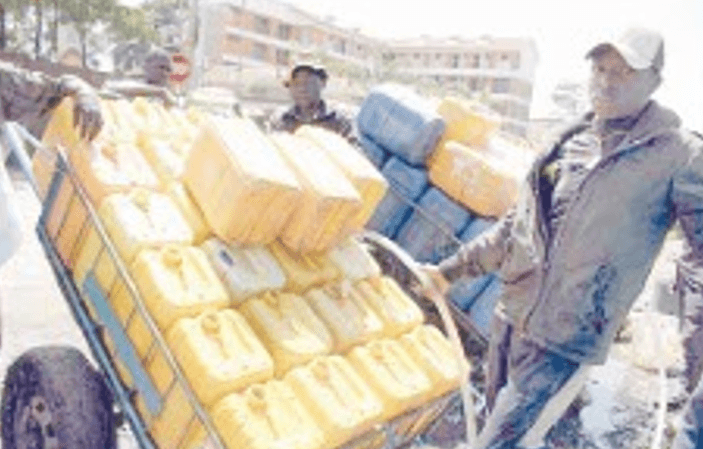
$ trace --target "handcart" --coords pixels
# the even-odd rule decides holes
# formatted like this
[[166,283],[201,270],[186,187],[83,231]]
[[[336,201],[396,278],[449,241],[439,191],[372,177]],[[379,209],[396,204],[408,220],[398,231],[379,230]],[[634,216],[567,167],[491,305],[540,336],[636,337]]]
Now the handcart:
[[[227,447],[207,412],[201,406],[160,331],[149,314],[128,272],[105,231],[94,209],[63,154],[50,152],[18,125],[6,122],[3,129],[4,141],[41,198],[25,146],[55,157],[55,171],[43,204],[36,231],[61,290],[99,366],[96,371],[81,353],[74,348],[54,347],[32,349],[15,361],[7,373],[2,402],[2,440],[4,449],[21,449],[39,447],[49,449],[108,449],[116,447],[116,428],[126,419],[141,449],[222,448]],[[408,447],[418,442],[418,438],[459,397],[455,391],[401,416],[344,445],[343,449],[372,449]],[[93,266],[81,286],[77,285],[67,259],[76,255],[81,241],[91,229],[100,236],[100,248],[93,264],[108,261],[115,275],[108,288],[101,288]],[[145,324],[152,337],[145,354],[141,355],[129,338],[127,328],[137,320]],[[117,288],[126,289],[133,304],[126,319],[119,319],[108,299]],[[165,365],[169,374],[166,378],[152,379],[147,366],[156,360]],[[169,444],[157,446],[153,435],[158,432]],[[72,215],[85,217],[78,224],[68,216]]]

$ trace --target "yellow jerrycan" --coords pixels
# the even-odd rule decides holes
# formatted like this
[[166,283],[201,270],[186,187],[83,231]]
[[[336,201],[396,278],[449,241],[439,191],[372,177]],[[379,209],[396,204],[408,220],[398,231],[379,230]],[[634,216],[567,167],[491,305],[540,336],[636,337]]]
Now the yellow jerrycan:
[[339,271],[330,260],[326,253],[297,253],[291,250],[278,240],[267,247],[279,263],[285,273],[287,281],[285,290],[300,294],[316,286],[320,286],[339,279],[340,275]]
[[[133,280],[152,318],[159,329],[164,332],[179,318],[194,317],[210,309],[225,309],[229,304],[229,298],[225,289],[208,261],[207,257],[200,249],[193,247],[183,247],[169,245],[159,249],[147,249],[139,253],[129,270]],[[135,316],[130,320],[127,332],[141,358],[144,357],[153,340],[147,324],[142,319],[126,289],[120,288],[111,298],[111,303],[116,314],[123,324],[134,310]]]
[[[239,313],[230,309],[224,310],[207,312],[195,318],[184,318],[176,322],[168,332],[167,337],[168,344],[197,396],[203,404],[210,405],[227,394],[242,389],[251,384],[268,380],[273,376],[273,360],[251,328]],[[156,378],[162,374],[157,372],[151,374]]]
[[399,341],[410,356],[423,370],[430,380],[432,384],[427,400],[438,398],[451,391],[459,389],[460,379],[459,363],[469,363],[466,359],[458,361],[447,338],[433,325],[423,325],[402,336]]
[[126,192],[136,187],[142,187],[154,190],[158,190],[160,186],[158,179],[147,162],[137,148],[130,144],[122,144],[107,142],[82,142],[74,150],[69,153],[69,159],[77,175],[94,205],[98,208],[105,196],[114,193]]
[[172,182],[180,179],[184,171],[186,158],[190,148],[182,142],[173,141],[163,136],[154,135],[150,134],[145,131],[139,131],[136,140],[139,149],[160,181],[161,185],[167,185]]
[[273,144],[249,119],[210,117],[202,128],[187,159],[183,176],[183,180],[216,235],[228,243],[254,244],[270,242],[277,237],[293,211],[298,207],[301,188],[294,174],[284,161]]
[[341,283],[329,284],[323,288],[310,290],[304,296],[312,308],[330,330],[335,342],[334,353],[345,353],[354,346],[365,343],[373,339],[383,336],[384,325],[376,313],[364,299],[353,288],[349,281],[342,281]]
[[374,425],[379,423],[383,410],[383,405],[380,400],[347,361],[341,355],[316,358],[308,365],[291,370],[285,377],[285,382],[291,386],[325,435],[325,440],[329,448],[335,448],[371,430]]
[[345,174],[360,194],[363,205],[360,211],[347,225],[347,229],[355,231],[360,230],[365,226],[388,189],[388,184],[383,175],[379,172],[362,152],[356,149],[344,138],[338,134],[321,127],[305,125],[296,130],[296,134],[310,139],[318,144]]
[[194,245],[199,245],[212,235],[212,231],[205,220],[201,211],[184,185],[179,182],[175,181],[167,185],[166,191],[174,201],[180,209],[184,217],[192,229],[194,237],[193,240]]
[[455,97],[447,97],[442,100],[437,109],[438,114],[445,120],[445,130],[443,136],[443,140],[452,140],[476,147],[483,147],[486,143],[488,136],[500,126],[500,118],[489,110],[485,106]]
[[291,387],[281,381],[272,381],[267,383],[254,385],[241,393],[228,395],[211,410],[214,424],[228,448],[245,449],[321,449],[330,447],[325,441],[322,433]]
[[89,228],[87,224],[88,213],[85,205],[79,197],[69,177],[65,176],[61,182],[58,192],[48,216],[46,227],[49,236],[53,241],[60,258],[67,267],[73,268],[75,259],[80,252]]
[[337,242],[340,232],[350,220],[358,213],[362,204],[359,195],[354,187],[345,176],[319,147],[307,139],[286,133],[274,133],[271,137],[284,159],[294,171],[303,190],[300,203],[291,216],[283,230],[280,238],[282,242],[295,251],[299,252],[320,251],[325,250]]
[[262,340],[273,357],[275,364],[275,374],[278,378],[292,367],[305,364],[317,356],[331,353],[333,346],[332,337],[323,323],[301,297],[293,294],[267,292],[261,298],[248,300],[240,309],[257,334]]
[[441,189],[449,196],[477,214],[484,216],[497,217],[502,215],[507,209],[513,205],[517,197],[519,186],[527,172],[528,167],[523,162],[514,165],[503,156],[494,154],[488,151],[469,147],[454,141],[448,141],[437,149],[429,166],[429,177],[432,183]]
[[373,341],[365,346],[360,346],[351,351],[348,358],[354,368],[368,383],[384,404],[384,420],[389,420],[421,405],[430,392],[432,386],[430,380],[422,370],[410,357],[400,344],[396,340],[385,339]]
[[377,262],[358,240],[354,237],[349,237],[333,248],[329,251],[328,256],[332,263],[337,267],[341,274],[342,278],[352,281],[357,281],[362,279],[379,277],[381,274],[381,270]]
[[285,274],[277,261],[265,246],[259,245],[238,247],[226,244],[217,238],[211,238],[201,246],[204,251],[208,256],[210,262],[228,290],[232,305],[236,307],[243,303],[248,298],[270,291],[277,291],[282,290],[286,282]]
[[424,315],[419,307],[400,287],[395,280],[387,276],[359,281],[355,286],[361,295],[376,312],[383,322],[385,335],[392,338],[404,334],[424,322]]
[[[126,267],[130,265],[140,250],[148,248],[158,248],[168,244],[191,245],[193,238],[192,231],[178,208],[168,196],[141,189],[136,189],[128,193],[121,193],[107,196],[97,211],[108,236]],[[78,285],[82,286],[88,272],[92,269],[102,290],[109,289],[115,279],[116,271],[115,265],[104,247],[96,230],[91,227],[75,264],[74,277]]]

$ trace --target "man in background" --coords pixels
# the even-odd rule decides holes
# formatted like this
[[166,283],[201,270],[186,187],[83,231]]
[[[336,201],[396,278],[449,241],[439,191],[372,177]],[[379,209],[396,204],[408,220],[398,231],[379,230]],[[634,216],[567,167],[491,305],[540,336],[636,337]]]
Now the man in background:
[[279,131],[295,132],[298,127],[306,124],[320,126],[337,133],[346,138],[351,142],[355,142],[352,122],[340,112],[330,108],[322,98],[322,91],[326,85],[328,78],[327,71],[323,66],[309,62],[302,62],[297,64],[292,68],[289,78],[283,83],[288,89],[294,104],[271,124],[271,130]]

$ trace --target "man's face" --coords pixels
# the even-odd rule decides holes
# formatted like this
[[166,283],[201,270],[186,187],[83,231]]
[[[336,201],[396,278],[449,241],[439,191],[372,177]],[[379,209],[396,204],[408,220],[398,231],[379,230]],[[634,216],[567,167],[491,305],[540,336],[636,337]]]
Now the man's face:
[[618,52],[611,47],[603,53],[593,58],[591,76],[589,86],[589,92],[592,106],[597,117],[603,119],[619,118],[635,114],[645,106],[651,95],[659,85],[659,75],[651,69],[636,70],[630,67]]
[[288,86],[291,96],[296,106],[305,107],[319,103],[321,99],[321,94],[324,84],[321,78],[310,70],[302,69],[297,72],[290,82]]
[[170,59],[165,54],[164,56],[154,57],[147,61],[146,61],[144,70],[145,72],[145,79],[148,84],[164,87],[168,84],[169,78],[172,71],[172,67]]

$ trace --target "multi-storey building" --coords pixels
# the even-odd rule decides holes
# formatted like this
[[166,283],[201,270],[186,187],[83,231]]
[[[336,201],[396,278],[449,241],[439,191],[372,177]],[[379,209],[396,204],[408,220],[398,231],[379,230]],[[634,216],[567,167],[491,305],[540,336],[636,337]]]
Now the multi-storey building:
[[478,96],[504,117],[504,129],[524,135],[527,128],[537,56],[535,43],[530,39],[493,38],[465,39],[437,39],[425,38],[397,41],[384,41],[372,38],[360,32],[336,26],[331,20],[322,19],[288,4],[275,0],[198,0],[200,4],[199,39],[195,60],[198,84],[229,86],[241,92],[245,73],[255,74],[249,77],[262,84],[262,96],[277,91],[286,99],[280,83],[293,61],[308,58],[324,62],[333,74],[332,84],[350,80],[371,79],[393,72],[394,77],[422,84],[434,83],[458,94]]
[[489,103],[492,108],[504,118],[503,127],[507,130],[524,135],[527,129],[533,88],[535,70],[538,60],[536,45],[532,39],[483,37],[476,39],[464,39],[460,38],[440,39],[422,37],[417,39],[392,41],[386,42],[382,57],[384,67],[407,79],[423,84],[434,83],[460,94],[476,96]]
[[296,60],[313,59],[326,63],[332,72],[372,75],[377,59],[373,51],[379,48],[378,44],[356,30],[349,30],[334,25],[331,21],[318,18],[288,4],[272,0],[225,0],[204,5],[201,10],[199,50],[196,54],[196,63],[202,67],[201,81],[206,84],[235,85],[240,81],[242,72],[255,70],[259,78],[268,76],[279,80],[286,75],[291,64]]

